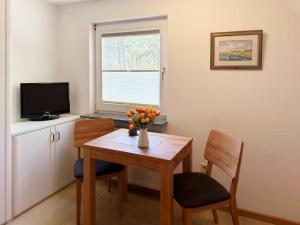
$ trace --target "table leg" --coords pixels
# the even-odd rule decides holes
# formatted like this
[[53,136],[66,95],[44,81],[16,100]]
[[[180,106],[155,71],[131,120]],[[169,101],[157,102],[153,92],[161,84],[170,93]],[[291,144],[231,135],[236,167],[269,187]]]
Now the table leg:
[[167,164],[161,168],[160,177],[160,224],[163,225],[172,225],[173,223],[173,165],[171,164]]
[[128,168],[129,167],[125,166],[124,173],[124,203],[128,202],[127,201],[127,197],[128,185]]
[[189,154],[184,158],[183,163],[183,172],[186,173],[192,172],[192,142],[191,142],[185,147],[188,148]]
[[84,225],[95,225],[95,219],[96,221],[95,214],[95,182],[96,178],[95,169],[95,160],[91,158],[91,154],[90,150],[86,149],[84,149],[84,165],[83,186],[83,202],[84,200],[83,209],[83,213]]

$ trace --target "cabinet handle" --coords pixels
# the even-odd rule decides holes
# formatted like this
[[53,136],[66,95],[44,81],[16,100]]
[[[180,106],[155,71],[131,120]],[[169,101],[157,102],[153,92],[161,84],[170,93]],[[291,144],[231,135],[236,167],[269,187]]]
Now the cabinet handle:
[[58,142],[61,138],[61,134],[58,130],[57,132],[57,140]]
[[51,132],[50,137],[50,143],[53,143],[55,141],[55,137],[54,133]]

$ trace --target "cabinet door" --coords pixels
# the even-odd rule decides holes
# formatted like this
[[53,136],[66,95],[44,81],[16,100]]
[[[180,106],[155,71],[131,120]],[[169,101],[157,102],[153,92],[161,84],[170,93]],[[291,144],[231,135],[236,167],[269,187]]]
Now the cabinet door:
[[53,177],[51,161],[51,143],[55,139],[51,136],[51,132],[50,128],[46,128],[14,137],[13,142],[13,153],[14,189],[14,215],[17,215],[50,195],[54,192]]
[[73,168],[76,158],[76,152],[74,148],[74,127],[75,123],[73,120],[72,122],[64,123],[56,126],[56,138],[54,152],[54,168],[55,192],[62,188],[74,181]]

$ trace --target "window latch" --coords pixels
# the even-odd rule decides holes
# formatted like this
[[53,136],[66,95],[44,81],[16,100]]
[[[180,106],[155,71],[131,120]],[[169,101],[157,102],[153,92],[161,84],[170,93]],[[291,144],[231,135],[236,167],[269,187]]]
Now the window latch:
[[162,80],[164,80],[164,76],[166,71],[166,69],[167,68],[163,67],[161,72],[162,76]]

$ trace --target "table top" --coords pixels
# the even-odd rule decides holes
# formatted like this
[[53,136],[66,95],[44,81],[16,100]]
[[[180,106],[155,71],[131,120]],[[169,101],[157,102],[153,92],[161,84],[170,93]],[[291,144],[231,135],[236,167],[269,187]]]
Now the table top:
[[111,153],[123,153],[135,156],[151,158],[157,160],[172,161],[186,146],[192,142],[192,138],[159,133],[148,132],[149,140],[149,148],[138,148],[138,136],[130,137],[128,134],[128,129],[120,129],[113,132],[98,138],[89,142],[84,145],[84,148],[99,151],[108,151]]

